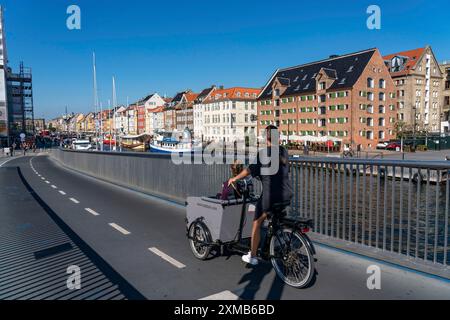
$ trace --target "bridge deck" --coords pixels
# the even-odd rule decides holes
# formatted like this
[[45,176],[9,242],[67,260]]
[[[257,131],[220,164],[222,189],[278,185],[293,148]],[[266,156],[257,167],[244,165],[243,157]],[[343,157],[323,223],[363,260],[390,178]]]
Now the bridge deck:
[[[269,264],[263,264],[253,269],[248,269],[240,262],[240,256],[220,257],[204,262],[196,260],[191,254],[185,235],[184,208],[84,176],[61,167],[46,157],[25,157],[8,162],[0,171],[2,206],[0,220],[8,222],[9,227],[0,229],[0,237],[13,239],[16,246],[29,248],[24,252],[17,251],[18,255],[29,256],[23,259],[33,260],[32,253],[49,247],[45,245],[34,247],[29,246],[31,238],[20,236],[30,225],[43,221],[34,214],[45,216],[45,210],[52,212],[104,260],[105,264],[109,266],[148,299],[198,299],[208,297],[247,299],[447,299],[450,295],[449,281],[415,272],[319,246],[316,264],[318,275],[315,283],[308,289],[298,290],[285,286],[278,280]],[[376,264],[381,268],[381,290],[369,290],[366,284],[368,276],[367,267]],[[51,222],[44,222],[37,234],[55,237],[51,245],[69,243],[73,245],[73,255],[78,252],[77,245],[56,231],[46,232],[46,226]],[[2,268],[0,274],[0,296],[4,295],[2,284],[5,280],[11,281],[19,295],[22,288],[13,280],[5,278]],[[49,257],[47,264],[49,270],[61,265],[66,267],[67,261]],[[66,277],[65,268],[61,268],[57,277]],[[82,272],[90,263],[96,265],[96,260],[82,266]],[[12,260],[8,267],[19,268]],[[18,234],[15,238],[7,235],[12,232]],[[23,180],[19,175],[16,167],[21,169]],[[40,202],[31,193],[36,192]],[[23,219],[15,220],[22,214]],[[59,255],[69,255],[69,251]]]

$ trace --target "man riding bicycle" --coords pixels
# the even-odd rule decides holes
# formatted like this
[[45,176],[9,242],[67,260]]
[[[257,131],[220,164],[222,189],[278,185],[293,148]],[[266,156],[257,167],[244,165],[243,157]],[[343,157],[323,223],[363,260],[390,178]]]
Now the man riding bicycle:
[[[257,253],[260,241],[260,233],[262,225],[272,211],[275,204],[284,203],[289,204],[292,197],[292,188],[289,177],[289,164],[288,160],[289,156],[287,150],[283,147],[279,145],[278,136],[278,128],[271,125],[265,129],[267,147],[266,154],[269,161],[262,161],[259,151],[256,163],[250,165],[235,177],[229,180],[228,184],[230,185],[250,175],[253,177],[259,177],[262,184],[262,194],[256,205],[255,216],[252,228],[251,251],[242,257],[243,261],[254,266],[258,264]],[[272,163],[278,163],[278,167],[273,170],[267,170],[272,167]]]

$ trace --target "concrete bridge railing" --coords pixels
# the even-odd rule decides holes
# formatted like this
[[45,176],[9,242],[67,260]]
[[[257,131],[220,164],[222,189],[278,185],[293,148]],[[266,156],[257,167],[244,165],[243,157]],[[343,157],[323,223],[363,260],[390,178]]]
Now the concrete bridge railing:
[[[313,218],[315,222],[313,239],[324,244],[358,253],[437,275],[450,278],[449,221],[450,193],[450,162],[444,162],[318,158],[304,157],[291,160],[291,177],[295,195],[292,204],[292,215]],[[230,165],[222,164],[207,165],[201,164],[187,164],[177,165],[171,161],[170,156],[156,154],[79,151],[54,149],[51,155],[64,166],[115,184],[184,204],[187,196],[213,195],[220,191],[220,185],[230,177]]]

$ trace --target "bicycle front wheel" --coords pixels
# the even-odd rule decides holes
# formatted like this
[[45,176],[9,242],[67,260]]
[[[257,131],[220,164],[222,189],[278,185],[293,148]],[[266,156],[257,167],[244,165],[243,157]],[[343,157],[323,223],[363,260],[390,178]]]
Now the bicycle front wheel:
[[287,227],[282,227],[271,237],[270,244],[270,252],[271,262],[278,276],[288,285],[297,288],[305,288],[311,281],[314,274],[314,259],[311,250],[302,234]]

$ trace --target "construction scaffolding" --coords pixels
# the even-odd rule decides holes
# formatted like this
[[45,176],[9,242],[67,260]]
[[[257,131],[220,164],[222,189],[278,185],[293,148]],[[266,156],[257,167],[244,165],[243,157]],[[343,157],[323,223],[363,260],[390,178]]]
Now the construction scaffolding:
[[31,68],[25,68],[22,61],[20,65],[19,73],[13,73],[10,68],[7,77],[7,82],[9,118],[9,127],[10,137],[13,138],[19,136],[22,132],[29,136],[35,134],[34,113],[33,99],[32,76]]

